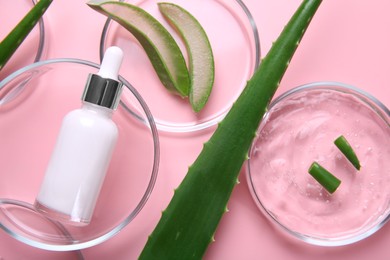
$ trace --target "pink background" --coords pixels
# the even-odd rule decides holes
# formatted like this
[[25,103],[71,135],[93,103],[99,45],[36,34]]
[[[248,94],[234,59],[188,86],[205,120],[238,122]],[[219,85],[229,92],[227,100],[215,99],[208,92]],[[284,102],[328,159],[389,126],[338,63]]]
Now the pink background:
[[[296,86],[314,81],[338,81],[354,85],[369,92],[381,100],[386,106],[390,107],[390,80],[389,76],[390,44],[390,36],[388,32],[390,27],[390,2],[386,0],[351,0],[335,1],[329,0],[323,2],[292,62],[282,82],[279,93]],[[215,242],[208,249],[204,259],[371,259],[390,259],[390,228],[388,224],[370,238],[352,245],[335,248],[324,248],[307,245],[302,242],[288,239],[274,228],[257,208],[250,195],[243,169],[240,178],[241,184],[236,187],[228,204],[229,212],[223,217],[215,236]],[[166,207],[173,193],[173,189],[178,186],[185,174],[188,166],[193,162],[211,133],[209,132],[201,135],[176,137],[162,134],[160,138],[161,156],[159,175],[150,199],[142,211],[130,225],[112,239],[94,247],[82,250],[85,259],[136,259],[159,218],[162,210]],[[86,1],[74,0],[63,1],[54,1],[46,14],[46,21],[48,42],[46,58],[60,58],[65,57],[99,61],[99,41],[105,18],[85,5]],[[244,0],[255,19],[260,33],[262,56],[267,53],[272,43],[301,1],[295,0]],[[49,252],[27,246],[11,238],[4,232],[0,230],[0,259],[77,259],[73,252]]]

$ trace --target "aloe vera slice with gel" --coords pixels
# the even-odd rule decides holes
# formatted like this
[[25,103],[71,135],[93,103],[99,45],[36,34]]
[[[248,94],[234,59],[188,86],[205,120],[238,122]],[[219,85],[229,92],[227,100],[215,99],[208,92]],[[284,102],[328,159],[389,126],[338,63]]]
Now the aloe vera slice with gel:
[[163,85],[170,91],[184,97],[189,96],[190,86],[190,79],[187,67],[186,62],[179,47],[171,35],[160,22],[151,15],[142,9],[134,5],[128,3],[115,1],[109,1],[93,0],[86,3],[93,9],[114,20],[131,32],[143,47]]
[[214,65],[214,58],[210,43],[206,33],[200,23],[196,19],[196,18],[183,8],[175,4],[169,3],[158,3],[159,10],[170,24],[176,29],[184,40],[189,56],[189,72],[191,80],[191,84],[189,96],[189,100],[193,110],[198,113],[206,104],[210,95],[213,86],[215,70]]

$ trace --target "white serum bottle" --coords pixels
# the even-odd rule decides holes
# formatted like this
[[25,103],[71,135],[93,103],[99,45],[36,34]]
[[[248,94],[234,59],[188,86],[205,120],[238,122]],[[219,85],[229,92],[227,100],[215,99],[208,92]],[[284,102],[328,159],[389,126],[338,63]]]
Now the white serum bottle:
[[123,53],[120,48],[114,46],[107,49],[98,74],[90,74],[82,96],[82,107],[69,113],[64,117],[58,138],[51,157],[38,195],[35,202],[35,208],[48,217],[71,225],[82,226],[89,224],[91,220],[98,196],[104,180],[118,136],[118,130],[116,124],[112,121],[111,117],[119,102],[122,86],[118,79],[118,72],[122,61]]

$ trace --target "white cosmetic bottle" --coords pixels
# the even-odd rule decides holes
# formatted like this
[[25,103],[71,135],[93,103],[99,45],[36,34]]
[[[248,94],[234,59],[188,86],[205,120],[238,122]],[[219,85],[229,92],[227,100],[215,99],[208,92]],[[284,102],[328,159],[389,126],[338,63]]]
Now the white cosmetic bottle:
[[118,106],[122,85],[118,80],[118,72],[122,61],[123,51],[117,47],[109,47],[105,54],[99,72],[95,74],[90,74],[82,97],[82,107],[67,114],[64,118],[58,138],[51,157],[38,195],[35,202],[35,208],[40,212],[53,219],[72,225],[83,226],[88,224],[92,217],[95,206],[114,148],[118,134],[117,126],[111,119],[113,111]]

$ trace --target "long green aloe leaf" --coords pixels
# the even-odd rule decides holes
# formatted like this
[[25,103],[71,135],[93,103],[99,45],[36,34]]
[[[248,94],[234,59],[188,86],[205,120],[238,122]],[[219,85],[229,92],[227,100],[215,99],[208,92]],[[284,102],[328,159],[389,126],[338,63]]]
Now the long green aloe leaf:
[[226,210],[226,206],[232,191],[237,182],[237,178],[257,129],[270,101],[275,93],[293,55],[311,20],[322,1],[318,0],[304,0],[268,53],[240,96],[208,142],[204,144],[204,148],[194,163],[190,168],[185,178],[176,190],[172,199],[153,232],[150,236],[141,254],[139,259],[201,259],[213,237],[219,221]]
[[0,70],[1,70],[20,45],[28,35],[45,12],[50,5],[53,0],[40,0],[26,15],[15,27],[0,43]]

